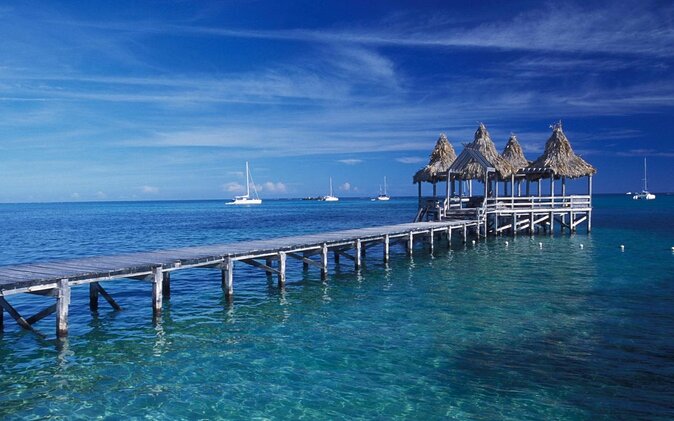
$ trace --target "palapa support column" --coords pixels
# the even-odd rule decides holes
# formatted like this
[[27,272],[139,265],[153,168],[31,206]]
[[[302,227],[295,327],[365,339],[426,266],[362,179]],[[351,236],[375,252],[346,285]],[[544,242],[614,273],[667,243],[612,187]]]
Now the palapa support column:
[[67,336],[68,330],[68,313],[71,295],[70,286],[67,279],[62,279],[58,281],[56,311],[56,335],[60,338]]
[[451,227],[447,227],[447,237],[448,249],[451,249],[452,235],[452,229]]
[[233,281],[234,261],[230,258],[225,258],[221,266],[221,275],[222,287],[225,292],[225,296],[228,298],[231,298],[233,294]]
[[430,254],[433,254],[434,252],[434,233],[432,229],[429,232],[429,250]]
[[390,261],[389,260],[390,239],[388,234],[384,235],[383,258],[384,263],[388,263]]
[[549,230],[548,234],[550,235],[554,235],[554,211],[552,211],[551,213],[550,211],[549,222]]
[[153,313],[155,317],[161,314],[163,302],[163,275],[161,266],[157,266],[152,268],[153,278],[152,298],[153,308]]
[[98,311],[98,301],[99,293],[98,284],[97,282],[93,282],[89,284],[89,306],[91,311],[94,312]]
[[321,277],[322,281],[327,279],[328,271],[328,248],[326,243],[323,243],[321,250]]
[[467,242],[467,225],[465,224],[463,224],[463,243],[466,244]]
[[407,254],[410,256],[412,256],[413,252],[413,232],[409,232],[408,236],[407,247]]
[[362,248],[362,244],[360,239],[357,239],[355,243],[354,258],[355,270],[359,270],[361,266]]
[[532,212],[530,213],[530,217],[529,232],[530,236],[533,236],[534,234],[534,213]]
[[591,231],[591,216],[592,212],[590,209],[587,213],[587,233],[589,234]]
[[571,212],[569,212],[570,217],[569,222],[569,232],[570,234],[575,232],[576,230],[575,226],[574,225],[574,214],[572,210]]
[[286,278],[286,253],[284,252],[279,252],[278,255],[278,263],[279,261],[278,270],[278,285],[281,289],[285,286]]
[[165,272],[163,273],[162,286],[162,294],[164,298],[169,299],[170,299],[171,292],[170,283],[171,277],[171,273],[169,272]]

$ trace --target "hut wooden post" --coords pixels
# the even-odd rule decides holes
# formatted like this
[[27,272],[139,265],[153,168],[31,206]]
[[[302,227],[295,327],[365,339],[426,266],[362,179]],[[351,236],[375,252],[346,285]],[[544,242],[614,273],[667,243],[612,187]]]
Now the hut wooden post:
[[511,176],[511,204],[510,208],[513,209],[514,209],[514,201],[515,193],[514,195],[515,189],[515,178],[514,174],[512,175]]
[[433,196],[434,198],[437,197],[437,186],[436,181],[433,181],[432,185],[433,187]]
[[464,244],[467,243],[467,226],[465,223],[463,226],[463,242]]
[[434,250],[434,233],[432,229],[429,232],[428,240],[429,242],[429,250],[430,254],[433,254]]
[[448,249],[451,248],[452,235],[452,231],[451,227],[448,227],[447,230],[447,237]]
[[[265,262],[266,266],[271,267],[273,267],[273,259],[270,257],[266,257]],[[272,273],[267,271],[265,271],[266,276],[268,281],[271,281],[272,277]]]
[[278,263],[279,261],[278,270],[278,285],[281,289],[285,286],[286,278],[286,253],[284,252],[279,252],[278,255]]
[[527,177],[526,184],[526,196],[529,197],[530,195],[530,181]]
[[468,180],[468,196],[471,197],[473,196],[472,182],[472,178],[471,180]]
[[325,242],[322,246],[321,251],[321,279],[323,280],[327,279],[328,267],[328,248],[326,243]]
[[413,252],[413,233],[411,232],[409,232],[407,244],[407,254],[410,256],[412,256]]
[[421,181],[420,181],[416,184],[418,184],[418,206],[421,207],[422,203],[422,199],[421,201],[422,196],[422,192]]
[[360,239],[357,239],[355,243],[354,258],[355,268],[356,270],[360,269],[361,265],[362,248],[362,244]]
[[[590,209],[592,205],[592,175],[588,175],[588,192],[590,204]],[[590,210],[588,211],[587,222],[587,232],[590,233],[591,231],[591,219],[592,211]]]
[[[229,298],[233,295],[233,281],[234,261],[230,258],[225,258],[221,266],[222,286],[225,292],[225,296]],[[269,262],[271,259],[266,260]]]
[[153,278],[153,287],[152,291],[153,301],[152,299],[153,307],[153,314],[157,316],[161,314],[163,302],[163,295],[162,291],[163,287],[163,281],[162,266],[156,266],[152,268]]
[[[303,261],[303,270],[304,272],[308,271],[309,267],[309,264],[305,261]],[[308,258],[308,254],[307,252],[303,252],[303,256],[304,258]]]
[[97,287],[97,282],[93,282],[89,284],[89,306],[91,311],[96,312],[98,309],[98,301],[99,291]]
[[463,195],[463,180],[459,179],[459,208],[463,208],[463,203],[461,199],[462,199]]
[[566,198],[566,177],[562,177],[562,197]]
[[71,296],[70,286],[67,279],[61,279],[58,283],[56,310],[56,331],[57,337],[61,338],[67,336],[68,330],[68,313]]
[[387,233],[384,237],[383,248],[383,259],[384,263],[388,263],[389,261],[389,257],[390,239],[388,234]]
[[333,254],[334,260],[335,265],[338,266],[340,262],[340,256],[338,250],[334,250]]

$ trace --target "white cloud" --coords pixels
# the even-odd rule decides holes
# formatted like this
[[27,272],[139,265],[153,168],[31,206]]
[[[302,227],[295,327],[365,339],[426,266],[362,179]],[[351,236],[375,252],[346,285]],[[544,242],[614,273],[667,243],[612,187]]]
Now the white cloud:
[[107,198],[107,194],[105,192],[101,191],[97,191],[95,194],[95,197],[98,199],[103,199]]
[[154,186],[145,185],[141,187],[141,192],[147,194],[155,194],[159,193],[159,188]]
[[70,195],[71,200],[72,199],[75,200],[79,200],[81,197],[79,193],[75,192]]
[[244,173],[241,171],[229,171],[228,174],[236,177],[242,178],[244,177]]
[[275,193],[287,193],[287,186],[281,182],[276,182],[268,181],[260,185],[256,185],[257,191],[263,191]]
[[421,157],[400,157],[395,160],[404,164],[415,164],[423,162],[427,160],[427,158]]
[[245,190],[245,186],[237,182],[228,182],[222,186],[223,191],[229,192],[233,193],[242,192]]
[[336,162],[338,162],[347,165],[354,165],[362,163],[364,161],[361,159],[341,159]]
[[346,182],[339,186],[339,189],[345,192],[349,192],[352,188],[351,184],[348,182]]

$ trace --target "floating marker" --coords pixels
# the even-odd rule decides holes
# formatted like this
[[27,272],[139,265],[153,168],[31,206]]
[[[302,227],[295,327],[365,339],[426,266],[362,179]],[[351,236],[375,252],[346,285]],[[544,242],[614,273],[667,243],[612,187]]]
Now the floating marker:
[[582,244],[580,244],[580,249],[583,249],[584,247],[584,245]]
[[620,245],[621,252],[624,252],[625,248],[625,246],[624,245]]
[[541,248],[543,248],[543,243],[541,242],[539,242],[539,248],[543,249]]

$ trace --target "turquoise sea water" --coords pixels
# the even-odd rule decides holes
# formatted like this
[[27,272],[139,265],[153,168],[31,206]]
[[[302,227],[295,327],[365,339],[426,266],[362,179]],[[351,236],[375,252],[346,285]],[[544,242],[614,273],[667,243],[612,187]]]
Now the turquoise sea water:
[[[172,276],[172,294],[157,325],[152,323],[149,284],[136,281],[117,281],[103,284],[125,309],[117,313],[102,303],[97,315],[89,312],[87,287],[73,288],[69,338],[61,343],[55,340],[53,316],[35,325],[48,336],[44,340],[21,330],[6,316],[0,347],[0,419],[82,418],[223,419],[549,419],[674,419],[674,196],[662,196],[651,202],[635,202],[624,196],[596,196],[592,235],[503,237],[466,246],[455,241],[450,251],[440,245],[432,257],[420,247],[410,260],[401,248],[394,249],[390,265],[383,265],[379,249],[368,250],[364,268],[357,274],[349,265],[331,269],[327,283],[315,271],[303,272],[299,263],[289,262],[288,286],[282,292],[260,271],[237,265],[233,303],[224,300],[218,270],[180,270]],[[5,264],[193,245],[411,221],[415,212],[415,199],[395,199],[388,203],[349,199],[336,203],[266,201],[262,206],[247,208],[225,207],[222,202],[170,202],[0,205],[0,264]],[[43,297],[10,296],[9,301],[25,312],[52,303]]]

